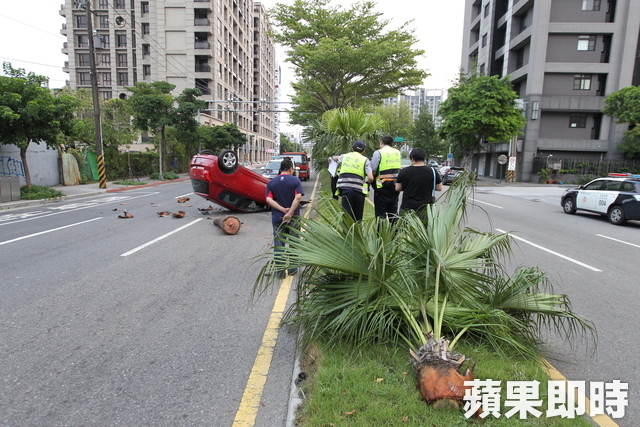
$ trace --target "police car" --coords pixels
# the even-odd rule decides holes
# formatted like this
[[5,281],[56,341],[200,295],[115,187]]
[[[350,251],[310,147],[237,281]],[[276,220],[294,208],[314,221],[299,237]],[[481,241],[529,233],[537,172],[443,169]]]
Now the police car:
[[596,179],[577,188],[572,188],[565,191],[561,198],[561,205],[565,213],[572,214],[580,210],[606,215],[611,223],[615,225],[622,225],[628,220],[640,220],[640,175],[622,174],[608,174],[610,176]]

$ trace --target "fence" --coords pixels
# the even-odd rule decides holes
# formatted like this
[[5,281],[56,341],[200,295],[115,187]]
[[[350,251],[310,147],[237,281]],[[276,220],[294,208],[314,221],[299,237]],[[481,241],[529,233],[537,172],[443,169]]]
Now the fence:
[[[606,176],[610,173],[627,173],[640,174],[640,160],[631,160],[593,159],[541,157],[535,157],[533,164],[533,172],[539,175],[550,175],[558,179],[565,177],[564,181],[569,182],[573,181],[567,177],[573,177],[580,182],[587,181],[595,177],[602,176]],[[543,174],[539,173],[542,169],[547,171]]]

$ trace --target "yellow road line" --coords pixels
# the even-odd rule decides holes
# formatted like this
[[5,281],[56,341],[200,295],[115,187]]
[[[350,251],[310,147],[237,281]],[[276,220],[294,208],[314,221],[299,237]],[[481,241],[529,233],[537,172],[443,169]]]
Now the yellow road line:
[[[287,300],[291,289],[292,281],[292,276],[287,276],[282,282],[274,303],[262,340],[261,344],[252,368],[237,412],[232,427],[250,427],[254,426],[260,404],[260,400],[265,386],[279,332],[279,325],[285,310]],[[310,199],[312,201],[319,183],[319,176],[318,174]],[[312,203],[307,205],[304,215],[305,219],[309,217],[312,207]]]
[[[593,416],[591,416],[592,420],[599,426],[604,427],[619,427],[619,425],[613,421],[610,417],[604,414],[600,414]],[[546,360],[543,360],[543,365],[549,376],[551,380],[563,381],[567,381],[567,378],[565,377]],[[588,414],[588,409],[590,406],[590,399],[583,395],[577,397],[584,400],[585,404],[585,408]]]

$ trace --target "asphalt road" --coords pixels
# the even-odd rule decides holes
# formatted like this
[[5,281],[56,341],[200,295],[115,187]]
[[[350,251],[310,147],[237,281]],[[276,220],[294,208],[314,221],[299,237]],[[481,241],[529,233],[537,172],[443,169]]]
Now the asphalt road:
[[[253,258],[266,250],[271,242],[270,213],[237,214],[218,207],[205,216],[197,209],[209,207],[209,202],[191,194],[189,181],[1,212],[0,223],[0,426],[232,426],[274,304],[275,292],[252,302],[252,286],[261,266]],[[280,331],[268,379],[261,397],[255,425],[285,425],[295,357],[294,332],[286,329]],[[210,219],[229,214],[239,217],[244,224],[237,235],[225,235]],[[157,211],[185,212],[185,218],[159,217]],[[183,204],[176,202],[179,195],[192,199]],[[134,218],[119,219],[126,209]]]
[[564,189],[556,186],[492,186],[477,188],[469,214],[469,225],[483,231],[512,231],[515,241],[511,266],[538,266],[546,272],[555,290],[568,295],[575,312],[594,322],[598,333],[597,349],[593,354],[593,347],[578,341],[573,348],[562,337],[548,336],[549,344],[543,349],[547,360],[569,380],[584,381],[588,392],[590,383],[620,381],[628,384],[628,404],[624,417],[613,420],[621,427],[634,427],[640,425],[640,407],[638,387],[640,380],[638,369],[639,356],[634,350],[638,344],[638,339],[632,331],[640,298],[637,259],[640,248],[640,222],[631,221],[624,226],[614,226],[604,217],[589,213],[565,214],[560,206],[560,197]]
[[[217,207],[207,216],[197,211],[210,203],[193,195],[188,181],[100,196],[0,212],[0,426],[233,426],[276,296],[275,292],[252,302],[251,288],[260,266],[252,261],[271,244],[270,213],[236,214]],[[629,406],[623,419],[614,420],[622,427],[640,426],[636,337],[631,331],[639,297],[636,256],[640,243],[640,222],[617,228],[604,219],[591,214],[564,215],[558,201],[563,188],[551,186],[489,186],[476,188],[467,224],[484,231],[512,231],[516,242],[511,265],[537,265],[547,272],[556,289],[568,294],[576,312],[593,321],[598,329],[598,349],[594,355],[580,342],[572,352],[563,340],[552,336],[544,354],[567,379],[588,382],[620,380],[629,384]],[[257,426],[285,425],[294,359],[294,332],[286,329],[280,331],[255,422]],[[225,236],[209,218],[228,214],[237,215],[243,223],[239,235]],[[158,217],[157,212],[185,210],[185,218]],[[184,205],[175,201],[178,196],[192,197]],[[125,209],[135,217],[119,219]],[[304,184],[310,195],[313,181]]]

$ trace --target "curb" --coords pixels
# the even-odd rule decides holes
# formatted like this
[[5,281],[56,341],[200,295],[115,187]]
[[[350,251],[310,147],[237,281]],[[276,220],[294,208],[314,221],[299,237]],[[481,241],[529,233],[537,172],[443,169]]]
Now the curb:
[[132,186],[128,186],[119,188],[111,189],[106,190],[106,193],[111,193],[124,191],[128,190],[148,187],[167,183],[183,181],[190,179],[191,178],[188,177],[184,178],[180,178],[172,180],[163,181],[159,181],[154,183],[149,183],[140,185]]

